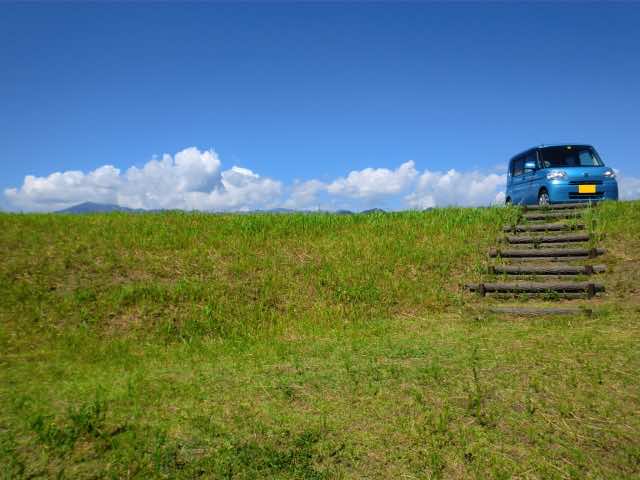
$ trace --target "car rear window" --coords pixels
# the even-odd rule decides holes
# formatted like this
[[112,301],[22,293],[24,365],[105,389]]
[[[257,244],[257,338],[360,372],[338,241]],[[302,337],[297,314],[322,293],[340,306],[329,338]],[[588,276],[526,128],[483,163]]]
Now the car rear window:
[[602,166],[603,164],[596,151],[591,146],[578,146],[571,145],[559,147],[549,147],[541,149],[542,164],[544,168],[567,167],[592,167]]
[[519,176],[523,174],[524,172],[524,159],[521,157],[518,158],[513,160],[512,167],[512,176]]

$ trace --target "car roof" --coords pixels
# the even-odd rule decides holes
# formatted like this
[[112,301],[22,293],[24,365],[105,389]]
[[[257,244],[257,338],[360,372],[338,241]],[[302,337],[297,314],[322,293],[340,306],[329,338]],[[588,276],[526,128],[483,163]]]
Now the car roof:
[[525,154],[535,150],[538,151],[545,148],[560,147],[570,146],[573,147],[588,147],[593,148],[590,144],[576,143],[559,143],[557,144],[542,144],[535,146],[531,147],[520,152],[510,158],[510,163],[514,159]]
[[580,143],[562,143],[560,144],[542,144],[538,146],[533,148],[539,149],[553,147],[564,147],[568,146],[575,147],[589,147],[593,148],[592,145]]

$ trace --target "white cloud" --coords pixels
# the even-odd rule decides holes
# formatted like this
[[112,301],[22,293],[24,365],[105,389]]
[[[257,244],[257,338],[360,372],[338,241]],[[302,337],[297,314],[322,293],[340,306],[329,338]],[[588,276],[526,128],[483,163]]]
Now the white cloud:
[[115,203],[117,199],[117,193],[121,183],[120,171],[112,166],[105,165],[87,174],[79,171],[69,171],[62,173],[57,172],[45,177],[26,176],[23,184],[20,189],[13,188],[5,190],[5,196],[11,205],[27,210],[49,210],[63,208],[80,202],[91,201],[102,203]]
[[193,146],[172,155],[167,154],[149,161],[142,167],[130,167],[124,173],[109,164],[88,173],[77,171],[57,172],[45,177],[26,176],[22,187],[5,189],[5,199],[12,208],[27,211],[48,211],[61,209],[83,202],[112,203],[133,208],[154,209],[176,209],[216,211],[266,209],[280,207],[303,209],[315,208],[330,209],[344,208],[357,209],[367,206],[386,206],[387,202],[397,208],[423,208],[448,204],[478,205],[504,201],[504,195],[500,190],[504,182],[504,175],[474,172],[464,173],[451,170],[445,173],[428,171],[418,172],[413,161],[407,161],[395,169],[379,168],[366,168],[328,182],[313,179],[294,183],[286,189],[280,181],[261,176],[248,169],[237,166],[222,171],[219,156],[212,150],[201,151]]
[[415,190],[404,198],[410,207],[419,209],[437,206],[455,205],[478,206],[504,202],[504,190],[506,183],[506,175],[493,173],[486,174],[479,172],[460,172],[453,169],[446,172],[434,172],[427,170],[420,175]]
[[626,176],[617,171],[619,190],[619,196],[621,200],[627,200],[636,199],[640,198],[640,178],[628,176]]
[[[87,173],[79,171],[56,172],[44,177],[26,176],[21,187],[5,189],[5,205],[11,209],[29,211],[49,211],[61,209],[83,202],[111,203],[134,208],[203,210],[208,211],[241,211],[282,207],[298,209],[358,209],[376,207],[399,209],[410,208],[418,209],[451,205],[476,206],[504,203],[506,175],[491,169],[484,171],[417,171],[414,161],[407,161],[395,169],[381,168],[367,168],[327,182],[314,179],[295,182],[287,186],[280,181],[259,175],[251,170],[237,166],[224,170],[217,154],[212,150],[201,151],[192,146],[173,155],[167,154],[149,161],[141,167],[131,167],[123,172],[111,165],[106,165]],[[640,198],[640,178],[619,174],[620,198],[625,199]]]
[[230,170],[221,171],[221,162],[213,150],[202,151],[192,146],[173,155],[164,154],[161,159],[152,159],[141,168],[131,167],[123,174],[115,167],[107,165],[86,174],[79,171],[57,172],[45,177],[26,176],[22,187],[6,189],[4,195],[14,208],[30,211],[45,211],[56,210],[87,201],[102,203],[112,203],[134,208],[156,209],[165,208],[213,210],[246,210],[256,208],[268,208],[280,199],[282,188],[281,183],[268,178],[263,178],[247,169],[233,166]]
[[356,209],[373,205],[381,206],[380,202],[384,202],[405,192],[413,185],[418,174],[413,161],[407,161],[394,170],[383,168],[368,168],[356,171],[352,171],[345,177],[341,177],[327,183],[317,180],[312,180],[294,183],[290,190],[289,196],[283,204],[284,207],[302,209],[316,208],[333,210],[338,209]]
[[301,209],[317,207],[319,204],[319,194],[326,192],[327,186],[325,183],[317,180],[308,180],[310,181],[299,182],[295,182],[291,190],[289,197],[282,206],[289,208]]
[[[324,183],[314,180],[295,184],[285,206],[300,208],[321,204],[327,198],[348,198],[360,205],[371,205],[389,198],[396,198],[405,201],[397,206],[403,208],[409,207],[419,209],[447,205],[479,205],[504,204],[505,192],[506,174],[471,172],[459,172],[453,169],[443,173],[426,170],[420,174],[416,169],[413,160],[404,163],[394,170],[383,168],[370,168],[351,172],[345,177],[339,178],[329,183]],[[348,203],[344,208],[350,208]]]
[[187,209],[208,210],[214,211],[235,210],[245,211],[255,209],[268,209],[278,206],[282,193],[282,183],[268,178],[263,178],[248,169],[235,166],[221,173],[221,188],[216,188],[209,193],[199,192],[189,192],[185,197],[185,205]]
[[346,178],[339,178],[328,185],[327,190],[329,194],[357,198],[362,198],[369,199],[398,194],[404,191],[412,184],[418,173],[416,169],[413,161],[407,161],[395,170],[391,170],[384,168],[372,169],[374,168],[367,168],[363,170],[350,172]]

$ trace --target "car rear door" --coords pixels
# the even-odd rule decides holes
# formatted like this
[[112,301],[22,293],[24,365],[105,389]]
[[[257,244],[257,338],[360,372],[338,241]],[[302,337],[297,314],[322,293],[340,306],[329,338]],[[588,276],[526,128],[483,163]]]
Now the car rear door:
[[524,203],[528,205],[535,204],[538,202],[538,194],[542,179],[543,176],[539,169],[540,166],[538,162],[537,153],[535,150],[527,153],[524,159],[524,163],[533,162],[536,166],[536,170],[527,170],[524,174],[524,182],[525,198]]
[[524,170],[524,156],[518,156],[513,161],[513,166],[511,183],[512,187],[512,204],[520,204],[524,203],[525,199],[525,195]]

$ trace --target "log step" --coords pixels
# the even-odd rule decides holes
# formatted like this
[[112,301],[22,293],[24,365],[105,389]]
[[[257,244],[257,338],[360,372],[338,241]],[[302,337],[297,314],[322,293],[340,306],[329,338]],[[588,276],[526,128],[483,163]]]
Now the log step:
[[542,261],[547,262],[564,262],[576,260],[590,259],[589,255],[578,255],[570,257],[539,257],[535,256],[513,257],[507,257],[503,259],[512,262],[525,262],[534,261],[538,262]]
[[543,243],[521,244],[513,244],[505,245],[501,248],[518,250],[523,251],[529,251],[533,249],[537,250],[542,249],[567,249],[586,248],[584,241],[579,243]]
[[583,211],[573,210],[564,210],[566,211],[554,212],[543,212],[543,211],[531,213],[525,213],[522,217],[523,219],[531,221],[539,220],[556,219],[577,218],[577,216],[582,215]]
[[586,256],[590,258],[594,258],[605,253],[605,249],[597,248],[588,249],[580,248],[561,248],[557,249],[545,248],[539,249],[512,249],[508,250],[492,249],[488,252],[490,257],[501,257],[505,258],[514,257],[563,257]]
[[[514,298],[519,299],[539,299],[540,293],[499,293],[492,293],[491,297],[495,299],[504,299],[513,300]],[[556,292],[552,292],[553,300],[560,299],[569,299],[573,300],[578,299],[589,299],[591,298],[587,292],[569,293]],[[550,296],[552,295],[546,294],[544,294]]]
[[549,223],[547,224],[523,224],[512,226],[506,225],[502,228],[504,232],[533,232],[556,231],[560,231],[581,230],[585,228],[585,224],[574,224],[574,225],[563,223]]
[[529,244],[552,243],[563,243],[586,242],[592,239],[589,234],[567,234],[569,235],[535,236],[521,236],[509,235],[505,236],[506,241],[511,244]]
[[595,207],[599,204],[596,202],[586,202],[582,203],[574,203],[558,204],[554,204],[546,206],[532,205],[527,205],[523,206],[523,211],[540,211],[538,210],[549,211],[567,209],[585,209],[591,207]]
[[584,242],[580,242],[578,243],[555,243],[533,244],[518,244],[512,246],[520,249],[533,248],[537,249],[544,248],[584,248]]
[[525,307],[503,306],[489,308],[490,313],[511,315],[518,316],[536,316],[559,315],[582,315],[591,316],[593,312],[591,309],[576,307]]
[[506,279],[502,280],[502,276],[498,275],[497,278],[493,279],[488,278],[486,281],[509,281],[511,279],[520,281],[537,282],[547,282],[558,281],[562,282],[569,281],[589,281],[591,280],[584,275],[580,275],[571,274],[567,275],[527,275],[509,276],[507,277],[509,280]]
[[593,297],[596,293],[604,291],[604,285],[590,282],[509,282],[507,283],[484,283],[469,285],[469,290],[477,292],[484,296],[488,293],[524,293],[535,294],[558,293],[586,293],[589,297]]
[[489,267],[489,274],[496,274],[519,275],[591,275],[597,273],[601,273],[606,271],[606,266],[602,265],[529,265],[525,266],[515,265],[497,265]]

